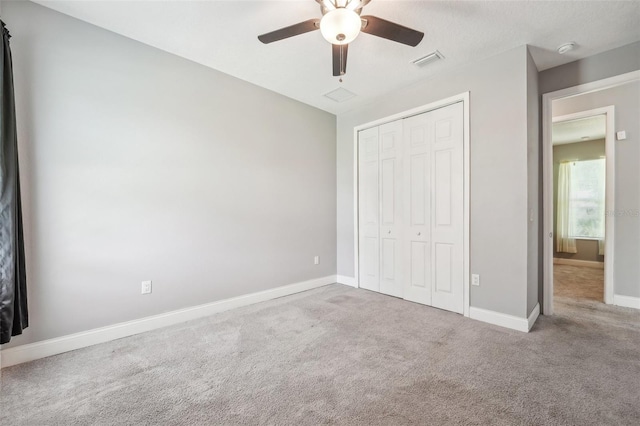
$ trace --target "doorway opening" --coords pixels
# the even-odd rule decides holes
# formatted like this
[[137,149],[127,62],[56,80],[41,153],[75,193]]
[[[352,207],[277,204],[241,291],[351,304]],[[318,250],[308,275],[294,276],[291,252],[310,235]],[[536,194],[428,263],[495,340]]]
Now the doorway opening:
[[605,257],[606,231],[606,210],[607,180],[606,145],[613,142],[607,139],[607,117],[613,117],[614,107],[607,107],[553,118],[552,134],[553,156],[553,261],[554,299],[566,301],[593,302],[605,302],[605,266],[609,259]]
[[[554,315],[554,293],[593,303],[603,303],[640,309],[637,284],[638,266],[636,253],[639,245],[637,213],[640,202],[637,196],[639,170],[637,164],[635,136],[629,137],[637,129],[638,93],[640,93],[640,70],[550,93],[543,94],[543,141],[542,145],[543,193],[543,263],[542,314]],[[564,144],[553,140],[561,138],[562,133],[570,134],[572,127],[578,134],[579,141],[566,139]],[[575,151],[581,146],[590,148],[589,155]],[[592,135],[588,134],[589,125],[598,130]],[[571,280],[581,288],[571,289]],[[595,177],[604,175],[604,183]],[[564,184],[558,182],[564,173]],[[602,154],[602,139],[604,139],[604,154]],[[603,138],[602,124],[603,120],[605,125]],[[604,191],[604,209],[601,205]]]

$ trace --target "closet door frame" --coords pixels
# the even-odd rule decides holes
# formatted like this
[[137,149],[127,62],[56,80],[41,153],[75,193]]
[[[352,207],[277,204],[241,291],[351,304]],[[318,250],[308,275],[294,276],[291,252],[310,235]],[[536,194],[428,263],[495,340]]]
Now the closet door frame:
[[360,288],[359,247],[359,184],[358,132],[387,123],[442,108],[459,102],[463,102],[463,139],[464,175],[463,179],[464,185],[464,210],[463,215],[464,219],[463,262],[463,315],[468,318],[470,303],[469,299],[470,287],[469,246],[470,234],[469,230],[470,220],[470,157],[469,106],[470,92],[463,93],[399,113],[354,127],[353,147],[354,159],[354,255],[355,286]]

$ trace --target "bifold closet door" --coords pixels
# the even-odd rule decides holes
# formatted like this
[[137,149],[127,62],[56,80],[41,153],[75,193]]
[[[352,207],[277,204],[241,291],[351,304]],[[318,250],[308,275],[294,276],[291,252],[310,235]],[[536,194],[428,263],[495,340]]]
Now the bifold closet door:
[[432,306],[462,314],[464,305],[464,171],[464,139],[463,104],[460,102],[453,105],[433,111],[430,118],[433,123],[433,143],[431,147],[432,204],[431,217],[432,261]]
[[402,167],[403,128],[402,119],[379,126],[380,158],[380,169],[379,173],[380,193],[380,292],[386,294],[397,297],[403,297],[403,276],[402,272],[403,246],[402,242],[403,230],[403,181]]
[[359,162],[358,175],[359,195],[358,193],[359,223],[359,285],[363,288],[375,291],[380,291],[379,221],[380,204],[379,199],[379,140],[378,127],[360,131],[358,135],[358,158]]
[[402,298],[403,289],[401,265],[402,257],[402,167],[402,159],[401,155],[403,143],[401,120],[359,132],[359,245],[360,284],[363,288]]
[[404,120],[404,186],[409,189],[405,197],[405,236],[404,241],[405,299],[459,313],[463,313],[464,222],[464,188],[463,103],[453,105],[408,118]]
[[362,288],[404,298],[408,300],[460,313],[463,312],[464,185],[463,106],[461,102],[443,108],[361,131],[358,136],[359,234],[359,283]]
[[429,119],[426,113],[405,119],[403,125],[404,146],[405,150],[404,163],[404,185],[407,189],[404,208],[406,213],[404,246],[405,254],[403,265],[405,271],[405,280],[404,299],[431,306],[431,249],[430,226],[431,198],[430,194],[431,178],[429,171],[431,160]]

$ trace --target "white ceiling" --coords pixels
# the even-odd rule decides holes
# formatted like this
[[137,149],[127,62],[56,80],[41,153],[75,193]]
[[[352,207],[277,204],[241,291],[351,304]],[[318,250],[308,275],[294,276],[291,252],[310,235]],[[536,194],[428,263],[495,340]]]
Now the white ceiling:
[[606,115],[598,115],[596,116],[554,123],[552,129],[552,137],[553,145],[556,145],[593,140],[604,139],[606,135]]
[[[524,44],[529,44],[538,69],[542,70],[640,40],[640,1],[403,1],[373,0],[364,10],[364,14],[377,16],[425,32],[425,39],[414,48],[362,33],[350,46],[346,75],[342,84],[332,75],[330,46],[317,31],[267,45],[259,43],[257,35],[305,20],[320,17],[319,5],[313,0],[263,1],[196,1],[184,0],[162,1],[61,1],[41,0],[36,2],[50,8],[221,71],[330,112],[337,114],[371,102],[380,95],[466,63],[486,58]],[[410,62],[437,49],[444,54],[445,59],[422,69]],[[341,86],[358,95],[339,104],[322,95]],[[556,53],[557,45],[574,40],[579,48],[565,55]]]

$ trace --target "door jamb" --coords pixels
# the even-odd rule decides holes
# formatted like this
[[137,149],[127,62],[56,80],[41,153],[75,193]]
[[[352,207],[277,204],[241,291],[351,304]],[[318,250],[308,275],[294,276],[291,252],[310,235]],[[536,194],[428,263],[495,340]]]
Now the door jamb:
[[[542,98],[543,150],[543,232],[544,239],[543,248],[543,300],[542,315],[553,315],[553,243],[554,239],[553,230],[553,166],[552,129],[552,101],[607,89],[635,81],[640,80],[640,70],[544,94]],[[613,303],[614,295],[613,257],[614,215],[606,215],[605,259],[610,259],[609,261],[605,260],[605,283],[609,282],[609,286],[605,288],[605,303]],[[615,148],[615,141],[613,137],[615,124],[612,110],[611,114],[607,113],[607,131],[606,162],[607,166],[606,209],[613,203],[615,179],[613,174],[614,168],[610,166],[610,159],[614,162]]]
[[470,264],[469,260],[470,256],[470,165],[470,109],[469,105],[470,93],[469,91],[386,117],[356,126],[353,135],[354,163],[353,167],[354,173],[353,178],[354,186],[353,190],[354,196],[354,267],[355,287],[360,288],[359,259],[359,249],[358,244],[359,238],[358,183],[358,132],[373,127],[445,107],[463,101],[463,162],[464,176],[463,180],[464,186],[463,195],[464,199],[463,228],[463,315],[468,318],[470,305]]

